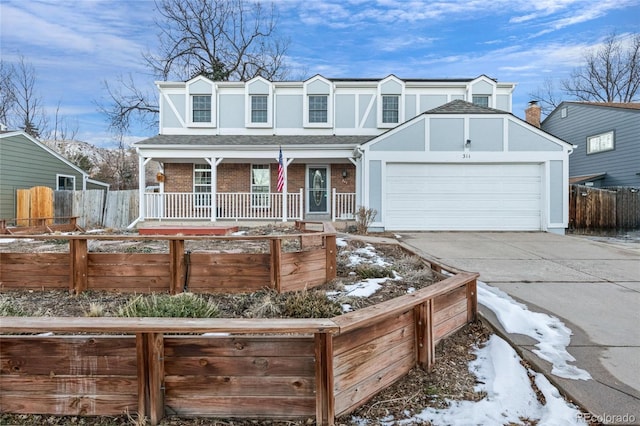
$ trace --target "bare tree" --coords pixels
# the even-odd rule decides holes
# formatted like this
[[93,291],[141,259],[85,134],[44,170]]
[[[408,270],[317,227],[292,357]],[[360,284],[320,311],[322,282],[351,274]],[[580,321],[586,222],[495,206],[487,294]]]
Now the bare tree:
[[14,109],[16,100],[13,90],[14,68],[11,64],[8,64],[1,60],[0,61],[0,124],[9,125],[11,114]]
[[555,109],[562,101],[558,94],[554,80],[551,78],[546,78],[542,86],[535,92],[530,94],[531,100],[537,101],[541,108],[542,114],[547,115]]
[[[157,51],[144,53],[142,58],[154,75],[163,80],[173,79],[186,80],[200,74],[215,80],[226,80],[245,81],[258,76],[270,79],[284,79],[288,71],[284,61],[290,41],[279,36],[276,31],[278,15],[275,5],[266,6],[260,1],[252,2],[241,0],[154,0],[160,16],[156,23],[160,31]],[[111,128],[117,132],[124,133],[128,131],[132,117],[143,116],[147,124],[154,123],[159,109],[156,98],[137,88],[129,75],[129,79],[119,78],[120,87],[115,89],[106,81],[104,86],[109,96],[110,106],[98,106],[106,116]]]
[[535,100],[539,101],[543,107],[543,112],[558,105],[563,97],[573,100],[599,102],[619,102],[626,103],[640,101],[640,34],[636,33],[625,36],[618,36],[614,33],[608,36],[600,47],[587,51],[584,57],[584,65],[573,70],[569,78],[561,81],[561,95],[556,91],[553,82],[549,80],[545,81],[543,88],[530,95]]
[[588,52],[585,56],[585,65],[573,71],[569,79],[562,81],[563,90],[570,96],[583,101],[612,102],[631,102],[639,99],[640,79],[640,34],[631,35],[629,46],[625,46],[622,39],[613,34],[606,38],[603,44],[600,48]]
[[36,91],[36,86],[37,76],[34,67],[21,56],[17,64],[14,68],[13,78],[11,82],[11,89],[15,98],[13,106],[13,124],[21,128],[27,133],[34,137],[40,137],[41,133],[45,132],[48,122],[42,103],[42,99]]
[[58,102],[55,112],[54,117],[54,121],[53,128],[47,138],[47,139],[58,140],[73,140],[76,138],[79,128],[77,120],[75,119],[73,123],[69,123],[68,119],[60,114],[60,102]]

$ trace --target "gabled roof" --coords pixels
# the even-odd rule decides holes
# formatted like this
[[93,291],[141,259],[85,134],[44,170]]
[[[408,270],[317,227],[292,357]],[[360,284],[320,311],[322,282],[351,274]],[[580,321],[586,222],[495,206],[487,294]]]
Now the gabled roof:
[[453,101],[424,112],[423,114],[510,114],[506,111],[500,110],[476,105],[472,103],[462,100],[453,100]]
[[307,145],[311,146],[332,145],[336,145],[355,146],[366,142],[376,136],[338,136],[332,135],[322,136],[318,135],[306,136],[284,135],[159,135],[137,142],[133,145],[140,146],[172,146],[176,145],[189,146],[276,146],[280,145],[284,146]]

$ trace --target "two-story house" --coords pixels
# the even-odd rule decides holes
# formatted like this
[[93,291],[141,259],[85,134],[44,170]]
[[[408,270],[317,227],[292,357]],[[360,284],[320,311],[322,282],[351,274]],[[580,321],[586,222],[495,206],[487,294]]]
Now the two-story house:
[[160,135],[136,143],[142,180],[145,166],[152,160],[160,162],[159,193],[144,193],[145,181],[140,181],[140,221],[166,219],[215,221],[221,219],[352,219],[359,206],[377,210],[371,230],[445,230],[463,229],[486,230],[565,230],[567,219],[567,185],[570,145],[511,115],[513,83],[502,83],[483,75],[472,79],[400,79],[393,75],[380,79],[330,79],[317,75],[305,81],[271,82],[259,77],[246,82],[219,82],[199,76],[185,82],[158,82],[160,105]]

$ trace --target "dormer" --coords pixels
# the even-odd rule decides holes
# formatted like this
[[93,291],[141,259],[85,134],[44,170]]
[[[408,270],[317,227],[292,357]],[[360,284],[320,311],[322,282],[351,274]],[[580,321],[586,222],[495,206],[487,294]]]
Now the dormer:
[[377,90],[378,105],[377,118],[377,128],[393,128],[404,121],[404,91],[405,87],[404,82],[393,75],[390,75],[379,82]]
[[267,80],[259,76],[250,80],[245,83],[245,108],[246,106],[245,123],[246,127],[251,128],[269,128],[273,127],[273,119],[272,121],[273,112],[272,108],[273,102],[273,85]]
[[472,103],[479,106],[492,108],[496,108],[496,91],[497,85],[496,81],[490,78],[485,75],[481,75],[469,83],[467,87],[467,100]]
[[217,104],[216,87],[214,82],[202,76],[198,76],[185,83],[186,91],[186,104],[187,118],[186,116],[187,127],[195,127],[199,128],[216,127]]
[[331,128],[333,125],[333,83],[318,74],[304,82],[303,87],[303,125],[307,128]]

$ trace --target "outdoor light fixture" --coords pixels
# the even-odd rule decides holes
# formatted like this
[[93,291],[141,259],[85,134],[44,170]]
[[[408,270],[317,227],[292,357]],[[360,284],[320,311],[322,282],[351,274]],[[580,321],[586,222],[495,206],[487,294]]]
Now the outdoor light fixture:
[[467,139],[465,143],[465,148],[469,148],[471,143],[471,140],[469,139]]
[[342,173],[342,177],[346,179],[348,177],[348,173],[346,169],[343,169]]

